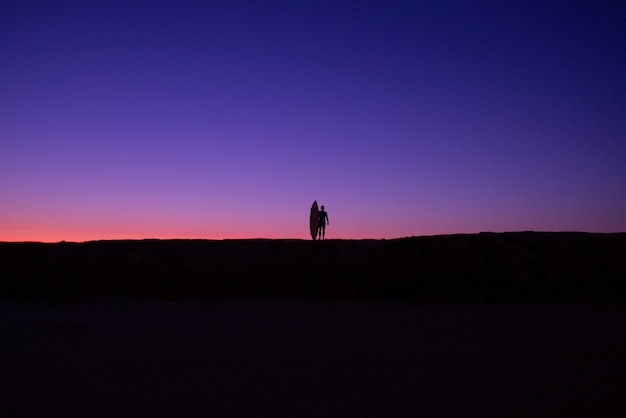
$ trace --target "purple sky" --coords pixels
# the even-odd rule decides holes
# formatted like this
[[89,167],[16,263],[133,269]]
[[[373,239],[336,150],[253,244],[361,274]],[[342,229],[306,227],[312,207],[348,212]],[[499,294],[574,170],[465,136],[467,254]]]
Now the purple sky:
[[0,241],[72,241],[125,238],[307,238],[309,209],[314,199],[327,208],[330,220],[327,238],[391,238],[404,236],[515,230],[626,232],[626,4],[616,1],[341,1],[124,1],[0,1]]

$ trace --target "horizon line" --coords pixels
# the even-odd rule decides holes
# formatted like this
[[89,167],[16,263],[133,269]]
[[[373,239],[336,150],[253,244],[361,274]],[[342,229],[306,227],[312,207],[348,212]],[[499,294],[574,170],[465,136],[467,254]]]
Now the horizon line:
[[28,243],[49,244],[59,244],[64,243],[73,244],[103,242],[128,241],[262,241],[260,240],[269,241],[382,241],[426,237],[438,237],[468,235],[493,234],[546,233],[573,234],[577,233],[586,234],[600,234],[604,235],[619,234],[625,234],[626,231],[610,232],[600,232],[577,230],[566,230],[562,231],[550,230],[513,230],[509,231],[490,231],[449,233],[435,234],[413,235],[402,236],[390,238],[330,238],[323,240],[316,240],[304,238],[289,237],[279,238],[257,237],[235,238],[159,238],[155,237],[133,238],[92,239],[79,241],[69,240],[40,241],[36,240],[24,240],[8,241],[0,240],[0,244],[24,244]]

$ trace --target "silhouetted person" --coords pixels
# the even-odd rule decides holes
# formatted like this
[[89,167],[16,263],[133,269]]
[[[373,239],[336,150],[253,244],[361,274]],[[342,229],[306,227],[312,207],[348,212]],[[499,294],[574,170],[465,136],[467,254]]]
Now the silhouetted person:
[[318,239],[325,239],[325,228],[329,223],[328,215],[326,211],[324,210],[324,206],[321,206],[321,209],[318,214]]

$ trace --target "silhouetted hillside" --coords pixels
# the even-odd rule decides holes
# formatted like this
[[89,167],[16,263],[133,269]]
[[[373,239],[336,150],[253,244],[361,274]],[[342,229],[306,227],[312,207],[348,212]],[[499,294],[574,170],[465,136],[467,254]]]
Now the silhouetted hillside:
[[626,233],[611,234],[514,232],[402,238],[390,240],[331,240],[325,241],[281,240],[155,240],[44,244],[40,243],[0,243],[0,300],[48,299],[63,302],[76,302],[113,297],[171,300],[186,299],[313,299],[336,300],[409,300],[420,303],[457,302],[486,303],[626,303]]

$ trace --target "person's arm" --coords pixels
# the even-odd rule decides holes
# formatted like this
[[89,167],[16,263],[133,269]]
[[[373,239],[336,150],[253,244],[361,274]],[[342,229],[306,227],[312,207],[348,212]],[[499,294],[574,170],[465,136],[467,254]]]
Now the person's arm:
[[327,225],[329,225],[329,218],[327,213],[326,216]]

